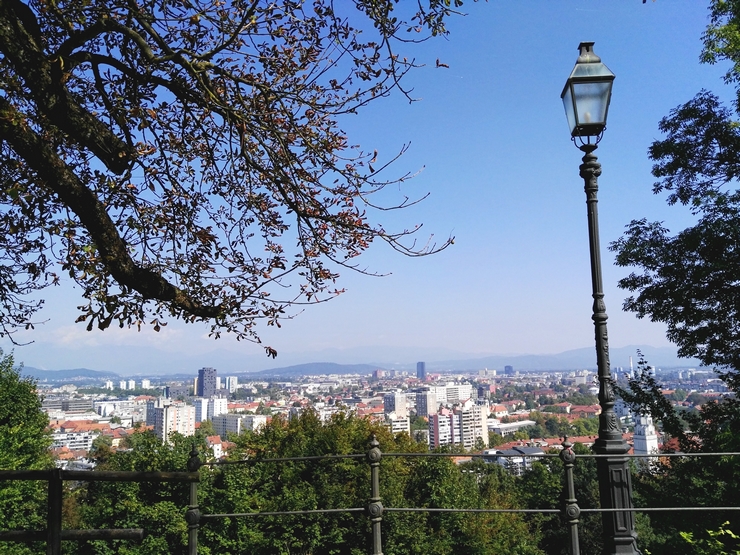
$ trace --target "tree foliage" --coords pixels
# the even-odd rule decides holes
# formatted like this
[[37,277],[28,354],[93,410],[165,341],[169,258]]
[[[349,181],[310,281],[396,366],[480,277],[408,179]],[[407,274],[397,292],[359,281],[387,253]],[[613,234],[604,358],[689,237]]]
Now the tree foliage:
[[[36,392],[36,384],[30,379],[20,377],[20,368],[15,368],[13,355],[4,355],[0,349],[0,470],[39,470],[51,468],[52,461],[49,451],[51,440],[48,430],[48,419],[41,409],[41,401]],[[45,511],[47,498],[45,485],[40,481],[0,481],[0,529],[44,529],[46,525]],[[20,555],[43,552],[43,545],[30,548],[20,544],[0,543],[0,555]]]
[[[498,466],[476,462],[457,466],[449,456],[430,459],[387,455],[391,453],[415,453],[425,449],[405,434],[392,434],[382,424],[340,413],[323,423],[313,411],[305,411],[300,417],[288,420],[278,416],[257,432],[232,437],[235,442],[229,453],[230,464],[202,468],[198,499],[201,510],[206,514],[247,513],[367,507],[370,495],[370,469],[365,455],[370,437],[376,436],[384,453],[381,463],[381,496],[384,507],[513,508],[521,507],[513,478]],[[336,513],[325,514],[259,515],[202,520],[199,535],[199,553],[224,555],[242,553],[267,554],[312,553],[359,555],[371,551],[371,526],[365,512]],[[181,484],[168,485],[96,482],[89,485],[81,510],[85,527],[144,527],[147,531],[144,544],[87,542],[81,552],[99,555],[125,554],[186,553],[186,532],[182,512],[187,503],[187,488]],[[469,553],[517,553],[523,555],[540,555],[537,533],[533,533],[522,515],[446,513],[386,512],[383,516],[383,552],[391,555]],[[176,435],[170,445],[161,445],[151,433],[132,434],[128,451],[113,454],[104,467],[112,470],[183,470],[192,439]],[[264,459],[359,454],[360,458],[351,458],[271,462]],[[202,449],[202,438],[195,438]]]
[[[680,412],[662,392],[661,388],[648,368],[648,362],[640,355],[637,372],[625,388],[618,387],[620,395],[638,412],[652,415],[661,426],[667,444],[676,446],[680,451],[688,453],[712,453],[737,452],[740,448],[740,406],[735,398],[708,401],[696,412]],[[634,475],[636,506],[661,507],[714,506],[737,506],[736,486],[740,470],[738,459],[731,456],[695,457],[650,460],[649,468],[642,468]],[[705,535],[705,531],[718,529],[727,521],[736,529],[740,522],[736,512],[713,511],[708,513],[674,512],[650,513],[651,534],[643,538],[640,544],[656,555],[687,551],[687,545],[681,534],[699,538]],[[702,542],[693,544],[698,549]],[[735,381],[734,374],[727,379]]]
[[0,333],[5,335],[30,324],[41,303],[33,292],[59,282],[66,275],[80,286],[84,300],[78,320],[92,327],[151,325],[157,331],[167,318],[211,322],[213,335],[231,331],[239,338],[258,340],[253,324],[260,319],[277,325],[288,305],[319,302],[342,291],[334,285],[341,267],[358,268],[356,257],[378,239],[409,256],[434,252],[434,243],[417,244],[412,236],[419,226],[393,231],[372,220],[372,212],[414,204],[407,196],[385,205],[373,196],[389,184],[405,180],[384,177],[384,169],[396,156],[356,148],[341,127],[341,119],[395,90],[408,95],[400,79],[417,64],[397,49],[445,32],[444,20],[453,12],[449,0],[433,0],[413,6],[389,0],[362,0],[346,5],[327,0],[291,1],[237,0],[226,4],[204,0],[130,2],[126,0],[5,0],[0,6],[0,179]]
[[[633,293],[624,303],[624,309],[666,324],[668,338],[677,345],[680,356],[698,358],[705,364],[730,369],[740,369],[740,296],[737,278],[740,268],[740,194],[736,181],[740,173],[740,127],[737,120],[738,102],[733,109],[723,104],[715,94],[702,89],[695,98],[671,111],[658,127],[665,137],[654,142],[649,149],[649,156],[654,161],[653,174],[658,180],[653,187],[655,193],[667,192],[667,203],[687,206],[697,219],[695,224],[674,234],[660,222],[650,222],[646,219],[632,220],[622,238],[612,244],[618,265],[636,269],[619,282],[619,286]],[[737,85],[740,66],[740,4],[736,1],[714,0],[710,4],[711,21],[704,36],[703,61],[708,63],[731,62],[725,81]]]

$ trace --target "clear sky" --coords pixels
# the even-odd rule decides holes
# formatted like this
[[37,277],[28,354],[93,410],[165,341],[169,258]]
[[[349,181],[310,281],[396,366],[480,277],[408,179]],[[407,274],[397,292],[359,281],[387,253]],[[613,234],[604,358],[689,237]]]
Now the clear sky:
[[[390,275],[380,278],[344,273],[339,283],[348,292],[326,304],[310,307],[279,329],[260,327],[263,340],[281,353],[275,362],[266,360],[260,347],[226,337],[216,341],[207,338],[207,329],[173,322],[162,332],[109,329],[89,333],[74,321],[80,298],[70,289],[58,289],[47,295],[46,323],[22,338],[36,343],[15,349],[16,359],[32,366],[51,369],[81,367],[128,372],[163,370],[194,370],[205,364],[235,371],[321,360],[368,362],[354,348],[409,348],[408,361],[446,357],[443,349],[468,354],[554,353],[594,345],[585,197],[578,171],[581,154],[570,141],[559,93],[577,58],[577,47],[580,41],[595,41],[595,51],[616,75],[608,127],[597,153],[603,166],[599,199],[605,293],[611,345],[668,345],[662,326],[620,311],[625,294],[615,284],[627,271],[616,267],[607,246],[633,217],[664,221],[673,230],[692,221],[683,208],[666,206],[663,196],[653,196],[647,148],[658,135],[658,120],[705,87],[728,99],[732,91],[722,83],[723,68],[699,65],[701,37],[708,19],[707,2],[699,0],[619,0],[540,0],[518,1],[492,0],[486,3],[464,3],[465,16],[449,20],[450,35],[407,51],[426,66],[408,76],[418,102],[411,104],[400,96],[381,100],[342,122],[352,141],[389,158],[407,142],[411,149],[389,170],[398,174],[423,170],[401,190],[410,195],[431,193],[421,205],[399,213],[374,215],[393,230],[421,223],[441,241],[454,234],[455,245],[432,257],[407,260],[379,242],[362,260],[369,269]],[[437,58],[450,68],[435,67]]]

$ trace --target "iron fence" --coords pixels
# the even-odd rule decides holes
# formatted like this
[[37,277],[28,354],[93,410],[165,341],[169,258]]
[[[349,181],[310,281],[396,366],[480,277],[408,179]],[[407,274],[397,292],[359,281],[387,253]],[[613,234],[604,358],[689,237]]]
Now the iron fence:
[[[0,471],[0,480],[41,480],[49,482],[47,530],[0,531],[0,541],[47,541],[47,555],[60,555],[62,540],[125,540],[140,541],[144,535],[144,529],[80,530],[62,530],[62,485],[64,481],[123,481],[146,482],[180,482],[189,484],[189,504],[185,513],[188,530],[188,555],[198,555],[198,532],[202,524],[222,518],[250,518],[316,514],[361,513],[370,520],[372,555],[382,555],[382,526],[384,514],[393,512],[558,514],[562,516],[569,533],[569,547],[571,555],[579,555],[579,519],[582,514],[590,513],[685,511],[739,511],[740,506],[635,507],[628,509],[579,508],[574,473],[577,459],[606,457],[611,455],[576,454],[571,443],[565,438],[558,454],[534,453],[523,455],[529,459],[560,458],[564,468],[561,508],[541,509],[480,509],[383,506],[381,492],[381,462],[383,458],[404,457],[462,457],[469,459],[495,457],[504,459],[524,456],[511,454],[398,453],[383,453],[377,440],[373,437],[366,453],[338,455],[270,458],[253,458],[207,462],[201,461],[195,446],[191,452],[186,472],[71,471],[64,470]],[[228,465],[248,465],[305,461],[329,461],[342,459],[366,460],[370,469],[369,497],[366,506],[339,508],[284,511],[258,511],[243,513],[203,513],[198,503],[199,470],[203,467],[217,468]],[[624,455],[631,459],[647,458],[740,456],[740,452],[722,453],[665,453],[646,455]]]

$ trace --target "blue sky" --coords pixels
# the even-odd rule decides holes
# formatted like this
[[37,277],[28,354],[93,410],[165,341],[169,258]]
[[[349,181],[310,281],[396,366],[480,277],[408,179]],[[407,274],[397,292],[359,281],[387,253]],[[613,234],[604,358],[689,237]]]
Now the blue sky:
[[[321,360],[349,361],[360,356],[353,348],[373,348],[375,353],[402,346],[411,360],[442,358],[450,351],[471,354],[556,353],[593,344],[585,194],[578,170],[581,154],[570,141],[559,93],[576,60],[578,43],[589,39],[605,64],[616,74],[608,128],[597,154],[603,166],[599,200],[605,292],[611,345],[668,345],[662,325],[640,320],[620,310],[625,295],[615,284],[627,271],[613,266],[613,257],[606,247],[633,217],[664,221],[673,230],[692,221],[681,207],[666,207],[663,196],[653,196],[647,148],[658,135],[658,120],[705,87],[728,99],[733,92],[722,84],[723,67],[700,66],[701,35],[707,23],[707,2],[696,0],[619,1],[573,0],[490,1],[486,3],[465,3],[466,16],[449,20],[450,37],[436,39],[407,51],[426,66],[408,76],[418,102],[410,104],[402,96],[381,100],[342,122],[352,142],[388,158],[408,142],[409,150],[390,170],[389,175],[423,170],[396,194],[431,195],[420,205],[397,213],[376,215],[391,230],[421,223],[441,241],[454,234],[455,245],[428,258],[406,259],[379,243],[362,258],[368,268],[388,276],[376,278],[345,272],[339,282],[348,292],[330,302],[308,308],[279,329],[261,327],[262,339],[281,353],[275,362],[265,360],[261,347],[228,339],[208,340],[206,328],[171,322],[164,332],[120,330],[86,332],[83,324],[73,324],[79,297],[70,289],[58,289],[47,296],[46,322],[25,338],[36,343],[15,349],[16,360],[42,368],[88,367],[130,373],[146,369],[193,370],[205,364],[234,371]],[[437,58],[450,68],[435,68]]]

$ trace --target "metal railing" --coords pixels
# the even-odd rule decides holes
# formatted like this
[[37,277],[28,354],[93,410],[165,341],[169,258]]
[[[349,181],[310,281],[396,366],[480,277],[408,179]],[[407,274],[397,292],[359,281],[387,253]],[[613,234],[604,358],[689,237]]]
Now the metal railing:
[[[202,462],[195,447],[191,451],[186,472],[69,471],[59,469],[44,471],[0,471],[0,480],[44,480],[49,482],[47,530],[0,531],[0,541],[37,541],[46,537],[48,555],[60,555],[63,540],[141,540],[145,532],[141,529],[101,530],[62,530],[62,482],[67,481],[101,481],[178,482],[189,483],[190,491],[189,504],[184,516],[188,526],[188,555],[197,555],[199,530],[202,525],[221,518],[247,518],[318,514],[361,513],[370,520],[372,555],[382,555],[382,526],[384,514],[396,512],[459,513],[483,513],[560,514],[568,530],[570,555],[579,555],[579,519],[582,514],[589,513],[682,511],[739,511],[740,506],[710,507],[637,507],[625,509],[580,508],[577,500],[574,473],[577,459],[594,459],[611,455],[578,455],[573,450],[573,445],[565,438],[560,454],[494,454],[416,453],[382,453],[378,441],[373,437],[366,452],[356,454],[271,458],[253,458],[207,462]],[[502,509],[414,507],[389,507],[383,506],[381,492],[381,459],[396,457],[463,457],[467,459],[484,458],[520,458],[533,459],[558,458],[563,462],[564,473],[560,508],[518,509]],[[202,513],[198,503],[199,469],[204,466],[214,469],[228,465],[249,465],[303,461],[321,462],[342,459],[366,460],[370,468],[369,498],[365,506],[355,507],[284,511],[259,511],[243,513]],[[624,455],[632,459],[647,458],[740,456],[734,453],[665,453],[645,455]]]
[[[0,531],[0,542],[30,542],[47,541],[47,555],[61,555],[61,542],[67,540],[129,540],[140,541],[144,536],[144,529],[108,529],[86,530],[66,530],[62,528],[63,483],[67,481],[88,482],[96,481],[129,482],[185,482],[191,484],[191,493],[198,491],[195,485],[201,479],[196,466],[194,470],[187,472],[144,472],[122,471],[74,471],[58,469],[46,470],[0,470],[0,481],[32,480],[48,482],[47,511],[47,528],[43,530],[24,530]],[[192,457],[188,464],[191,469]]]

